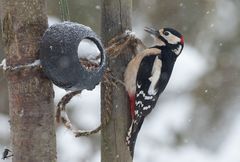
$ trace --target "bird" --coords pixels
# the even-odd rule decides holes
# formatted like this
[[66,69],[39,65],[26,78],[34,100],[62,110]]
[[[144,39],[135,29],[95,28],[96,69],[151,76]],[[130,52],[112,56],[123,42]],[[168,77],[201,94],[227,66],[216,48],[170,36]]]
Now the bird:
[[124,80],[125,88],[128,94],[129,102],[130,105],[131,123],[126,136],[126,143],[132,157],[134,156],[134,150],[137,137],[146,116],[153,110],[160,95],[166,87],[169,81],[176,60],[181,53],[183,49],[184,45],[184,39],[183,35],[176,30],[172,28],[167,28],[157,29],[146,27],[143,29],[154,38],[154,43],[151,47],[147,48],[136,55],[128,64],[124,73]]
[[4,160],[12,156],[13,156],[13,154],[9,155],[10,151],[11,153],[12,151],[6,148],[5,148],[3,153],[2,156],[2,160]]

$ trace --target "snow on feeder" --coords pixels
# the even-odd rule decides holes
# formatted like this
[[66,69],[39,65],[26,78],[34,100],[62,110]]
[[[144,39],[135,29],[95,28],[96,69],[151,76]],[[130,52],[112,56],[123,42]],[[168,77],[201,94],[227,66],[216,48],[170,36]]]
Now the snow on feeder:
[[53,83],[62,88],[73,91],[86,89],[91,91],[101,80],[102,76],[104,72],[105,62],[105,52],[102,44],[96,33],[86,26],[77,23],[69,22],[63,22],[61,23],[52,25],[46,30],[40,43],[40,58],[41,62],[44,72],[47,76]]

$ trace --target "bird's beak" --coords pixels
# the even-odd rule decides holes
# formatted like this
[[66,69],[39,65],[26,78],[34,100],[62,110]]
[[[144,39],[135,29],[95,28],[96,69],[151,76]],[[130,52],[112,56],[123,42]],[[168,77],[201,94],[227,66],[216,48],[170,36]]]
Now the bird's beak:
[[154,36],[156,36],[156,37],[160,35],[158,30],[154,29],[155,28],[145,27],[144,30]]

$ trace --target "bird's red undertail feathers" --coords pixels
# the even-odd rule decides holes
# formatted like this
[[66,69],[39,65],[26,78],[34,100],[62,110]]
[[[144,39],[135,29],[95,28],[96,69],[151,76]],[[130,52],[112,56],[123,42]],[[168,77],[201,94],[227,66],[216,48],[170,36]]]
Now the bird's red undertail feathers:
[[135,95],[129,95],[130,105],[130,111],[132,119],[134,119],[135,115],[134,116],[135,108]]

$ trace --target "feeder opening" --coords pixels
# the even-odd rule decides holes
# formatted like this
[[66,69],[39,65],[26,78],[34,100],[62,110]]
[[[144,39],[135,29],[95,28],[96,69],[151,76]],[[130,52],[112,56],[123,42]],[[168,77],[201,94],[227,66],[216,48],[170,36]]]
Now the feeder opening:
[[82,40],[81,40],[78,46],[78,47],[77,51],[79,60],[81,64],[86,70],[91,71],[96,69],[99,68],[100,65],[102,60],[101,59],[101,53],[96,43],[92,40],[91,39],[93,38],[86,38]]

